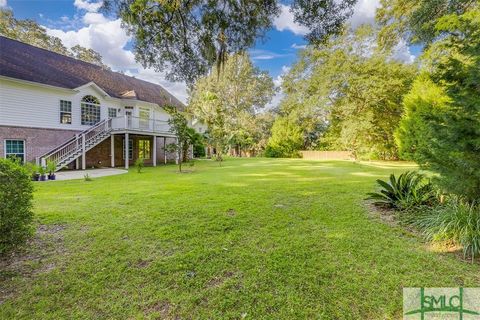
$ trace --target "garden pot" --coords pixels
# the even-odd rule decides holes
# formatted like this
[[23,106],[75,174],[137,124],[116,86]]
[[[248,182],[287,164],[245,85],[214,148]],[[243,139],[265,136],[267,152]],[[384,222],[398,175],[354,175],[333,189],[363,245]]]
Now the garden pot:
[[39,181],[40,174],[39,176],[39,174],[35,174],[33,175],[32,176],[32,181]]
[[56,180],[56,175],[54,174],[50,174],[48,177],[49,180]]
[[40,175],[39,180],[40,181],[46,181],[46,176],[44,175]]

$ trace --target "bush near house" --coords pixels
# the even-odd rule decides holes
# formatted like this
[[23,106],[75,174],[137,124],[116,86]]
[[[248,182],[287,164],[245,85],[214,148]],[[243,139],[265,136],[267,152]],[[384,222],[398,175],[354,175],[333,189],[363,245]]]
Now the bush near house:
[[16,246],[21,245],[32,234],[32,224],[33,214],[32,210],[33,187],[30,175],[26,169],[17,162],[5,159],[0,159],[0,255],[4,254],[12,249]]

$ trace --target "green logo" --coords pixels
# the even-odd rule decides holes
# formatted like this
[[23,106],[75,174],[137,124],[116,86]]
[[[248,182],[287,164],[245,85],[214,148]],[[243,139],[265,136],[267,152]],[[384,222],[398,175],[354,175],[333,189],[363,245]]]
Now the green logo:
[[404,288],[404,319],[419,319],[423,320],[430,319],[457,319],[461,320],[474,319],[480,319],[480,289],[476,288]]

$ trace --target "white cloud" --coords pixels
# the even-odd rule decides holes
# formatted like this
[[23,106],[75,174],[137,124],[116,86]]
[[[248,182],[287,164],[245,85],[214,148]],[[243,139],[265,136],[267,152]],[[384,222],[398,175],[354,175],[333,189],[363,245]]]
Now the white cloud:
[[273,81],[275,86],[278,90],[276,94],[275,94],[270,102],[266,107],[267,110],[274,108],[278,106],[285,95],[281,89],[281,86],[283,82],[283,76],[289,72],[291,68],[290,66],[283,65],[282,68],[281,74],[278,75]]
[[7,0],[0,0],[0,8],[5,7],[7,7]]
[[273,52],[268,50],[258,49],[253,49],[249,51],[252,60],[269,60],[277,58],[286,57],[292,55],[291,53],[282,54]]
[[290,10],[290,6],[282,4],[280,4],[281,12],[279,16],[275,18],[273,23],[276,29],[280,31],[288,30],[298,35],[305,35],[310,31],[306,27],[299,24],[294,21],[294,15]]
[[84,47],[93,49],[102,55],[104,63],[116,71],[122,71],[127,75],[136,77],[162,86],[180,100],[185,103],[187,99],[186,86],[184,83],[174,83],[165,79],[165,74],[156,72],[152,70],[145,69],[138,63],[135,60],[133,52],[125,48],[131,39],[121,27],[121,19],[110,20],[101,14],[92,12],[87,12],[83,17],[83,21],[85,26],[77,30],[64,31],[60,29],[53,29],[47,28],[47,33],[60,38],[66,47],[70,48],[78,44]]
[[380,0],[359,0],[355,6],[353,15],[348,20],[354,29],[363,24],[375,24],[375,17],[376,9],[380,7]]
[[308,46],[304,45],[301,45],[294,43],[291,45],[291,48],[296,49],[304,49]]
[[83,22],[88,25],[89,24],[104,24],[108,22],[108,19],[102,14],[94,12],[87,12],[83,18]]
[[103,1],[95,2],[91,2],[88,0],[75,0],[74,3],[74,5],[76,8],[85,10],[89,12],[97,12],[103,4]]
[[405,40],[402,39],[398,44],[394,47],[392,57],[396,60],[408,63],[413,63],[416,58],[416,56],[411,53],[410,49]]

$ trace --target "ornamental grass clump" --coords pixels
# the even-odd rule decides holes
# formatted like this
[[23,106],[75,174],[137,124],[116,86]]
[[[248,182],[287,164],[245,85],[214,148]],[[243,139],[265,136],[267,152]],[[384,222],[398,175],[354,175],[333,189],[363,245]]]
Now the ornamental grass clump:
[[464,257],[469,257],[473,260],[480,255],[480,203],[476,202],[468,202],[458,197],[453,197],[447,200],[445,204],[437,206],[425,214],[419,215],[416,221],[412,221],[413,225],[420,229],[429,240],[435,242],[450,242],[462,246]]

